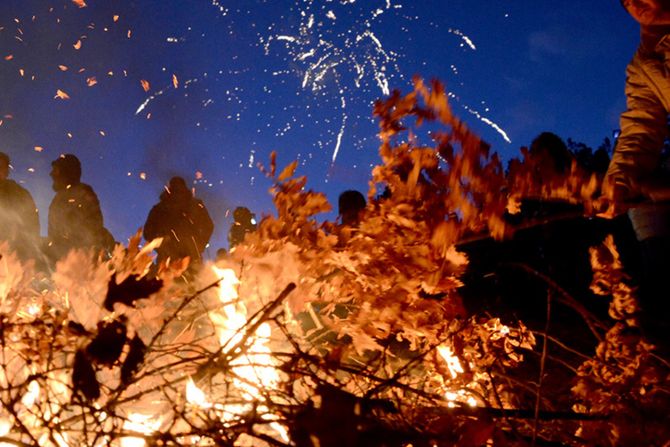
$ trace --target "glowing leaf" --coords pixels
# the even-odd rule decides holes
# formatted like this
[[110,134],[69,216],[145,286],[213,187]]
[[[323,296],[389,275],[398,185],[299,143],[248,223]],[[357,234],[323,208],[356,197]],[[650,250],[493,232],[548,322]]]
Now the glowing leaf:
[[82,47],[82,43],[81,40],[78,40],[73,46],[74,49],[78,50]]
[[91,87],[97,84],[97,82],[96,77],[88,77],[86,81],[88,87]]
[[283,169],[283,170],[278,177],[278,181],[283,181],[291,177],[294,173],[297,166],[297,161],[294,161]]
[[172,76],[172,82],[175,89],[177,89],[179,85],[178,79],[176,75],[174,73]]
[[146,93],[147,92],[150,90],[150,83],[146,80],[140,80],[142,87]]
[[79,7],[79,8],[83,8],[87,6],[85,0],[73,0],[71,1]]
[[4,60],[5,59],[7,61],[8,61],[12,60],[14,56],[10,54],[10,55],[5,56]]
[[113,17],[113,21],[116,22],[119,20],[119,15],[114,15]]
[[70,99],[70,96],[65,92],[59,89],[58,89],[54,98],[55,99],[61,99],[66,100]]
[[64,65],[59,65],[58,68],[62,71],[67,71],[68,69],[68,67]]

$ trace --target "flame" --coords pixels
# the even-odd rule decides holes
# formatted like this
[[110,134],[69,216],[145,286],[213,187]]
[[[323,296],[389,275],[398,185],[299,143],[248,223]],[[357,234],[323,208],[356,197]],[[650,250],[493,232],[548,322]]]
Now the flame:
[[458,357],[454,355],[450,347],[442,345],[437,347],[438,352],[445,361],[449,370],[452,379],[456,379],[457,375],[464,372],[463,368]]
[[[148,415],[137,413],[130,413],[123,424],[123,429],[129,431],[139,433],[146,435],[150,435],[159,429],[162,422],[153,415]],[[147,444],[144,438],[133,436],[127,436],[120,439],[120,447],[145,447]]]
[[[266,401],[262,390],[269,390],[276,389],[280,381],[280,376],[273,359],[271,349],[268,345],[272,333],[272,329],[269,323],[260,324],[253,335],[248,341],[246,352],[233,360],[230,364],[235,377],[234,384],[239,389],[244,400],[250,403]],[[221,280],[219,284],[219,298],[222,304],[221,312],[210,312],[210,318],[217,328],[220,343],[223,349],[231,348],[241,341],[245,335],[244,328],[248,323],[246,306],[240,301],[237,286],[241,283],[232,269],[223,269],[213,265],[212,269]],[[285,442],[289,442],[288,432],[286,428],[275,420],[276,416],[270,413],[267,407],[260,405],[257,409],[261,414],[261,418],[267,421],[271,421],[270,425]],[[202,403],[207,403],[206,396],[191,381],[187,386],[187,401],[202,406]],[[227,405],[223,408],[224,412],[223,420],[228,421],[234,420],[249,410],[248,405]],[[188,398],[190,384],[191,395],[192,401]]]
[[21,399],[22,404],[27,408],[31,408],[36,402],[39,397],[40,391],[40,387],[37,381],[34,380],[29,383],[27,392]]
[[[476,399],[468,393],[468,386],[457,391],[450,390],[445,392],[445,396],[448,408],[455,408],[458,403],[465,403],[471,407],[476,407],[478,404]],[[456,379],[464,370],[459,359],[453,352],[449,346],[442,345],[437,348],[438,352],[447,364],[451,378]]]
[[212,407],[212,403],[208,402],[205,393],[193,382],[192,378],[189,377],[186,387],[186,396],[187,402],[198,407],[205,409]]
[[[8,435],[13,425],[12,421],[7,417],[0,417],[0,437],[4,437]],[[0,447],[14,447],[14,444],[10,443],[0,442]]]

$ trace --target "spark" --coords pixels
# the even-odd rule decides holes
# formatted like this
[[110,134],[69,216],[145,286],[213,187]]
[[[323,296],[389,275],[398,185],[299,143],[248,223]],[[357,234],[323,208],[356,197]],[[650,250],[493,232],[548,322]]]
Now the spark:
[[226,16],[228,13],[228,9],[224,7],[224,6],[220,4],[219,0],[212,0],[211,3],[211,5],[217,8],[221,14],[222,16]]
[[[348,121],[346,110],[347,104],[355,100],[354,90],[376,86],[383,95],[390,95],[391,76],[403,77],[397,64],[398,57],[397,53],[385,47],[384,43],[374,31],[380,15],[391,10],[400,9],[401,5],[389,0],[371,10],[354,0],[341,0],[336,8],[317,7],[313,1],[295,1],[300,11],[301,20],[293,33],[287,32],[261,37],[266,56],[270,54],[271,47],[274,42],[283,42],[290,62],[289,70],[273,70],[272,75],[296,74],[300,75],[300,88],[316,94],[322,94],[336,86],[335,95],[339,100],[342,117],[335,139],[331,158],[334,163],[340,152]],[[339,16],[355,18],[354,23],[344,32],[333,25]],[[354,7],[361,9],[359,15],[351,14]]]
[[492,128],[499,134],[501,135],[506,142],[511,144],[511,140],[508,136],[505,130],[500,127],[499,125],[488,118],[482,115],[477,111],[467,106],[463,106],[465,109],[467,111],[473,115],[478,119]]
[[460,37],[472,50],[476,50],[476,47],[471,39],[461,31],[457,29],[451,29],[451,28],[447,31],[449,32]]
[[336,143],[335,148],[332,155],[332,163],[335,163],[337,156],[339,152],[343,136],[345,131],[347,118],[346,109],[346,101],[344,96],[340,96],[343,114],[342,115],[342,122],[340,130],[338,134]]

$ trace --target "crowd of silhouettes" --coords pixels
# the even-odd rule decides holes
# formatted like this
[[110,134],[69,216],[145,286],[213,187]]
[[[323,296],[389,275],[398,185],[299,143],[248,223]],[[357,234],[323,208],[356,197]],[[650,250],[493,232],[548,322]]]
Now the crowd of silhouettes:
[[[73,154],[62,154],[51,163],[52,188],[55,194],[49,206],[47,235],[43,239],[40,235],[39,213],[34,200],[29,191],[10,178],[11,160],[7,154],[0,152],[0,241],[6,241],[21,260],[35,260],[40,268],[49,268],[74,249],[86,249],[98,254],[111,253],[115,244],[114,237],[104,224],[103,214],[97,195],[91,186],[81,181],[82,169],[80,160]],[[214,229],[214,224],[203,202],[195,197],[182,177],[172,177],[160,197],[160,201],[150,211],[144,226],[144,236],[146,241],[162,238],[161,244],[156,248],[157,263],[189,257],[189,265],[196,266],[201,263],[203,255]]]

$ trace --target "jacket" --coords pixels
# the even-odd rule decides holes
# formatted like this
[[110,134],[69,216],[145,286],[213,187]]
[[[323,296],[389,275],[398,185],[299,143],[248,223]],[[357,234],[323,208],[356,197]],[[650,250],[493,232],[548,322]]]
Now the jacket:
[[621,115],[620,122],[621,132],[607,174],[610,181],[623,186],[629,191],[631,198],[644,194],[645,189],[659,180],[661,163],[661,155],[664,140],[668,135],[668,114],[670,110],[670,33],[664,35],[654,44],[645,45],[643,29],[643,41],[626,70],[626,79],[625,92],[627,100],[627,110]]
[[159,203],[152,208],[144,226],[144,238],[149,241],[160,237],[164,238],[162,244],[157,249],[159,263],[169,258],[174,260],[189,257],[192,263],[199,262],[213,232],[213,223],[209,214],[202,201],[197,199],[190,195],[179,196],[164,193]]
[[[109,248],[111,235],[103,226],[103,218],[97,195],[88,184],[78,183],[56,193],[49,207],[48,232],[48,245],[47,250],[53,259],[59,259],[72,249],[77,248]],[[113,246],[113,237],[111,242]]]

